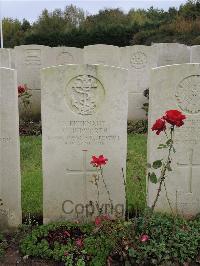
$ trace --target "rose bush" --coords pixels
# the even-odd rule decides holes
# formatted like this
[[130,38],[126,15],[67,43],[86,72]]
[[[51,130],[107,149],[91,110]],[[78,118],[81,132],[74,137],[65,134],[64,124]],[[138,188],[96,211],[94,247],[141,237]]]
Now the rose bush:
[[[158,179],[154,171],[149,172],[148,174],[149,178],[152,183],[156,183],[159,182],[159,186],[157,192],[156,197],[153,204],[151,208],[153,212],[159,197],[162,187],[163,183],[165,187],[166,190],[165,180],[167,171],[172,171],[171,166],[172,159],[171,154],[173,151],[175,154],[174,142],[173,137],[174,139],[174,133],[175,127],[180,127],[184,125],[184,121],[186,117],[181,111],[177,110],[169,110],[164,113],[166,114],[162,116],[162,117],[156,120],[151,129],[152,131],[156,131],[157,136],[158,135],[164,131],[168,139],[165,143],[159,145],[157,149],[162,149],[166,148],[168,149],[168,153],[167,158],[165,161],[163,159],[154,161],[152,164],[148,164],[148,167],[152,169],[161,169],[161,173],[159,178]],[[170,132],[169,137],[166,131],[168,127],[167,126],[168,123]],[[167,199],[170,207],[172,211],[172,209],[168,197]],[[166,192],[166,197],[167,195],[167,190]]]

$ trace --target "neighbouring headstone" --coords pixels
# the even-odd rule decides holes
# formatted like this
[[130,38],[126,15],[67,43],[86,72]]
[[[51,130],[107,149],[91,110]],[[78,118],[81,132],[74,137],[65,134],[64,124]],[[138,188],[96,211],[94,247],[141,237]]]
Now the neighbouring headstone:
[[[152,72],[150,91],[149,131],[148,142],[148,162],[151,163],[156,160],[162,159],[165,154],[163,150],[157,149],[158,144],[163,142],[165,138],[164,134],[158,136],[153,132],[151,130],[152,124],[168,110],[175,109],[182,111],[186,116],[185,124],[181,127],[175,129],[175,148],[176,152],[173,156],[172,161],[172,171],[167,174],[166,183],[167,192],[169,200],[174,211],[187,217],[193,216],[200,213],[200,195],[199,191],[200,183],[200,113],[200,64],[184,64],[182,65],[177,65],[155,68]],[[156,208],[159,211],[170,211],[165,189],[163,189]],[[148,185],[148,205],[151,207],[157,193],[158,185],[152,184],[149,180]]]
[[111,45],[98,44],[94,45],[84,46],[84,63],[87,64],[100,64],[114,66],[119,66],[120,64],[120,54],[119,47]]
[[72,47],[54,47],[52,48],[51,49],[51,55],[53,60],[53,64],[51,65],[56,65],[73,64],[83,64],[83,49]]
[[195,45],[197,46],[191,46],[191,52],[190,63],[200,63],[200,45]]
[[157,58],[157,67],[162,66],[176,64],[190,63],[190,47],[187,46],[183,44],[175,43],[156,43],[152,45],[155,55]]
[[34,119],[39,119],[41,112],[41,85],[40,72],[41,68],[52,65],[51,48],[46,46],[38,45],[22,45],[20,46],[16,46],[14,49],[15,64],[15,68],[17,72],[18,85],[26,84],[28,88],[31,95],[31,102],[28,109],[24,108],[22,100],[20,103],[20,116],[29,116]]
[[4,68],[0,68],[0,108],[1,112],[0,127],[0,149],[1,153],[0,158],[0,229],[4,230],[17,227],[21,222],[22,218],[21,207],[21,191],[20,168],[19,128],[18,113],[18,105],[17,84],[17,80],[16,71],[12,69]]
[[0,48],[0,67],[12,68],[11,67],[11,49],[8,49]]
[[[127,70],[114,67],[99,65],[66,65],[48,68],[42,70],[42,115],[43,137],[43,173],[44,177],[43,188],[43,215],[45,223],[57,220],[71,220],[85,217],[90,219],[93,211],[97,215],[99,206],[102,207],[102,213],[109,212],[112,216],[123,215],[125,207],[125,194],[124,181],[126,170],[127,123],[127,90],[125,85]],[[101,178],[100,177],[99,190],[100,193],[98,201],[98,190],[93,182],[96,174],[96,169],[91,166],[90,162],[92,155],[101,155],[102,154],[109,160],[103,170],[105,183],[110,194],[111,201],[110,203],[109,198]]]
[[150,74],[151,68],[156,67],[156,59],[153,48],[149,46],[137,45],[133,46],[129,46],[120,48],[120,54],[121,56],[120,61],[120,65],[128,69],[128,79],[127,83],[128,89],[128,119],[131,120],[143,119],[147,118],[147,114],[143,108],[145,103],[148,103],[148,98],[144,96],[144,91],[149,89],[150,78]]

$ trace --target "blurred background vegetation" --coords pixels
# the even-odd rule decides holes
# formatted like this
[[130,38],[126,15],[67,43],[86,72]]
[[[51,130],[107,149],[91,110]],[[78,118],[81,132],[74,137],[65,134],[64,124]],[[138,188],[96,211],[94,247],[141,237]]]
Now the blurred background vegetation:
[[185,4],[180,6],[179,9],[172,7],[165,11],[161,9],[156,9],[152,7],[148,9],[131,9],[127,14],[119,9],[108,9],[100,10],[98,14],[94,15],[84,15],[88,13],[74,5],[66,6],[65,10],[55,9],[52,13],[45,9],[33,24],[26,20],[20,21],[16,19],[8,18],[4,18],[3,23],[5,48],[11,48],[17,45],[28,44],[38,44],[52,46],[65,46],[82,47],[88,45],[100,43],[120,46],[124,46],[137,44],[142,45],[150,45],[154,42],[177,42],[189,45],[196,45],[200,44],[200,0],[190,0]]

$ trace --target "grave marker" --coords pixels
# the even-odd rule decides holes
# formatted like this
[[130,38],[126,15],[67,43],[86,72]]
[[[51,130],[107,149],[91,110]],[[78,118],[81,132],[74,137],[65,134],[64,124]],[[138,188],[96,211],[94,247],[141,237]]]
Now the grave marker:
[[[112,215],[116,217],[117,208],[121,208],[121,215],[124,215],[125,201],[125,193],[122,169],[126,170],[127,106],[127,93],[125,85],[127,70],[108,66],[96,65],[67,65],[42,69],[42,114],[43,136],[43,159],[44,165],[43,169],[44,177],[44,223],[57,220],[71,220],[85,217],[91,219],[86,214],[88,206],[92,204],[96,216],[97,212],[97,188],[94,184],[94,178],[97,173],[90,163],[92,155],[103,155],[109,159],[108,163],[104,168],[104,178],[111,195],[113,202],[113,211]],[[106,205],[110,204],[103,182],[101,180],[99,189],[100,193],[99,206],[103,206],[105,211]],[[85,211],[81,214],[76,211],[79,205]]]
[[[172,172],[167,173],[166,183],[167,191],[173,210],[187,217],[193,216],[200,212],[200,196],[199,192],[200,180],[200,126],[199,127],[200,119],[200,64],[185,64],[162,67],[153,69],[152,74],[150,90],[149,134],[148,139],[148,161],[151,163],[156,160],[164,157],[163,150],[158,150],[157,147],[159,143],[163,143],[164,135],[157,136],[154,132],[151,131],[151,127],[157,118],[161,117],[167,110],[174,109],[182,111],[186,116],[185,124],[181,127],[175,129],[175,146],[176,152],[172,160]],[[157,206],[157,210],[162,211],[170,211],[168,203],[166,199],[165,191],[163,190]],[[148,205],[151,206],[156,194],[157,186],[149,182],[148,185]],[[195,206],[191,207],[193,202]]]

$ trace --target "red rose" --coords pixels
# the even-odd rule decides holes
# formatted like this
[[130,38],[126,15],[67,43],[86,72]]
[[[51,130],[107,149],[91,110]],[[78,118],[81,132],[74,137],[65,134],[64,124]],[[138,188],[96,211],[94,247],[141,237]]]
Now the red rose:
[[26,92],[27,88],[26,85],[19,85],[18,88],[18,95],[20,95]]
[[184,124],[183,120],[186,119],[186,116],[181,112],[177,110],[169,110],[170,111],[166,111],[165,116],[163,116],[163,119],[167,121],[169,123],[174,126],[180,127]]
[[166,123],[163,119],[160,119],[156,120],[156,121],[151,129],[153,130],[151,131],[157,131],[156,134],[159,135],[162,131],[166,130]]
[[107,158],[106,158],[102,155],[98,156],[100,157],[92,156],[92,159],[90,163],[94,166],[97,167],[101,167],[102,165],[106,165],[106,164],[108,160]]

